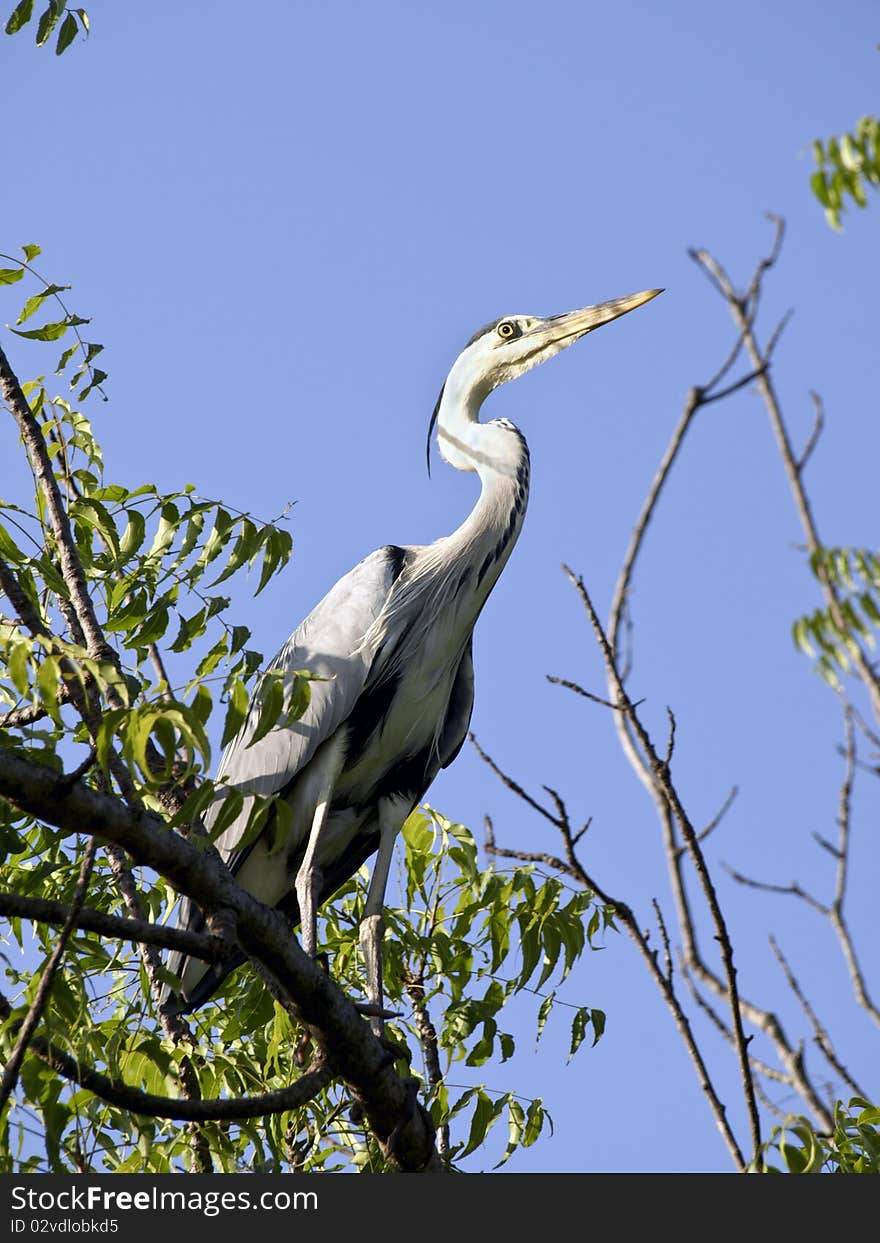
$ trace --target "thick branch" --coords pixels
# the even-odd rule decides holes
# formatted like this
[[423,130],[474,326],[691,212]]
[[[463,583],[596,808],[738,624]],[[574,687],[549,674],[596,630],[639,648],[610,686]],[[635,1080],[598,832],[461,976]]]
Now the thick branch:
[[[278,1114],[301,1107],[316,1096],[331,1080],[330,1071],[321,1065],[302,1075],[293,1085],[256,1096],[219,1099],[176,1099],[144,1092],[84,1065],[71,1055],[43,1037],[37,1036],[30,1041],[30,1050],[59,1074],[114,1106],[136,1114],[188,1122],[235,1121]],[[0,1017],[7,1018],[11,1011],[8,1001],[0,996]]]
[[414,1096],[411,1079],[402,1079],[395,1071],[387,1050],[331,978],[300,949],[281,913],[266,907],[237,885],[217,857],[170,832],[158,818],[144,809],[130,807],[115,797],[76,784],[70,788],[52,771],[7,751],[0,751],[0,792],[19,807],[67,832],[89,832],[123,847],[136,862],[153,868],[208,911],[227,908],[233,912],[242,949],[270,971],[328,1054],[329,1065],[352,1087],[390,1162],[405,1170],[440,1169],[431,1120]]

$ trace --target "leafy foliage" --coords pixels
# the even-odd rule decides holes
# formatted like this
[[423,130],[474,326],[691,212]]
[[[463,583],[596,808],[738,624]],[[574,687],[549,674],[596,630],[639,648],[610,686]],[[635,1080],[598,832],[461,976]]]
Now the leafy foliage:
[[811,556],[810,563],[813,573],[834,585],[842,595],[840,617],[836,618],[830,609],[819,609],[798,619],[792,628],[795,644],[809,656],[817,659],[817,668],[823,678],[837,690],[840,685],[839,675],[850,671],[857,636],[872,648],[875,643],[874,633],[880,621],[880,555],[869,550],[845,548],[824,548]]
[[[120,771],[130,780],[136,798],[164,814],[169,827],[189,831],[217,792],[209,776],[213,729],[228,743],[254,703],[256,737],[299,717],[308,703],[309,677],[264,667],[247,628],[229,619],[230,599],[215,588],[252,569],[258,593],[286,563],[293,547],[287,530],[199,495],[191,485],[167,493],[154,484],[109,482],[92,424],[77,407],[107,376],[91,369],[100,347],[77,336],[55,371],[80,393],[75,402],[52,393],[43,376],[23,386],[66,509],[79,565],[109,651],[97,657],[71,626],[71,583],[34,463],[32,503],[0,500],[0,558],[39,625],[0,617],[0,744],[104,791],[122,790]],[[436,1125],[450,1133],[450,1162],[478,1155],[499,1119],[508,1125],[499,1165],[538,1139],[551,1125],[542,1103],[481,1080],[483,1067],[507,1063],[516,1047],[505,1016],[513,999],[534,1001],[537,1042],[549,1023],[565,1022],[571,1056],[605,1030],[602,1010],[561,1000],[560,991],[576,960],[611,923],[611,912],[531,867],[480,870],[472,835],[435,813],[415,812],[404,829],[399,904],[386,914],[385,969],[387,1002],[402,1015],[388,1030],[404,1065],[425,1066],[417,1080]],[[203,1099],[259,1094],[289,1085],[301,1075],[309,1038],[248,967],[239,969],[191,1022],[192,1040],[171,1041],[158,1022],[150,981],[138,950],[79,929],[70,937],[40,1022],[39,1036],[80,1064],[146,1093],[179,1098],[183,1071],[195,1075]],[[193,1136],[180,1124],[121,1109],[61,1076],[32,1047],[23,1063],[17,1095],[0,1128],[0,1168],[21,1171],[167,1171],[188,1165]],[[342,1083],[333,1083],[302,1108],[236,1123],[198,1123],[217,1170],[383,1169],[384,1158]],[[21,896],[70,902],[77,883],[84,843],[0,800],[0,852],[5,884]],[[54,926],[9,918],[6,978],[13,999],[0,1036],[8,1055],[58,937]],[[322,913],[320,933],[335,979],[354,995],[364,992],[357,928],[365,896],[365,868]],[[19,327],[65,289],[36,276],[31,245],[22,264],[0,271],[3,285],[38,282],[17,319]],[[164,923],[179,897],[165,879],[141,867],[132,873],[145,918]],[[112,856],[99,850],[86,895],[89,908],[114,915],[120,908],[119,880]],[[89,321],[63,310],[63,317],[17,335],[50,344]],[[252,798],[245,841],[288,810],[278,799]],[[211,831],[217,836],[244,800],[230,791]]]
[[[787,1172],[797,1174],[823,1173],[880,1173],[880,1109],[861,1098],[853,1097],[846,1106],[841,1102],[836,1103],[833,1134],[819,1135],[807,1118],[794,1116],[774,1130],[771,1140],[765,1148],[765,1160],[761,1172],[770,1173]],[[768,1156],[778,1154],[783,1166],[769,1164]]]
[[880,118],[865,115],[859,121],[854,131],[824,141],[818,140],[812,144],[817,170],[811,178],[811,186],[814,194],[824,208],[827,220],[834,229],[840,231],[842,227],[840,219],[849,198],[860,207],[868,206],[867,187],[880,187]]
[[[84,8],[68,8],[63,0],[49,0],[48,5],[38,17],[35,37],[37,46],[45,46],[57,27],[58,32],[55,44],[56,55],[61,55],[74,41],[80,30],[87,38],[90,28],[89,16]],[[4,30],[9,36],[17,33],[30,23],[34,17],[34,0],[20,0],[9,17]]]

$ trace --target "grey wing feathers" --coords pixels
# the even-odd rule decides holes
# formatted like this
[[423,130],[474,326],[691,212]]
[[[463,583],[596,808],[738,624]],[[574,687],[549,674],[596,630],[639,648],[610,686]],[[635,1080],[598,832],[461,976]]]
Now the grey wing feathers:
[[[374,652],[363,640],[383,608],[403,562],[397,549],[382,549],[373,553],[342,577],[289,638],[272,665],[289,671],[306,670],[317,676],[310,684],[311,700],[303,716],[291,725],[273,729],[250,748],[247,744],[254,732],[259,714],[259,687],[246,720],[238,736],[227,747],[218,770],[217,780],[246,794],[272,794],[284,789],[310,760],[321,743],[330,737],[349,716],[366,682]],[[239,816],[219,837],[215,845],[228,862],[234,857],[246,823],[250,799]],[[208,831],[223,799],[221,789],[217,801],[205,816]]]
[[441,765],[444,769],[451,764],[459,753],[467,736],[474,703],[474,673],[471,638],[468,642],[459,665],[453,685],[444,725],[438,744],[438,751]]

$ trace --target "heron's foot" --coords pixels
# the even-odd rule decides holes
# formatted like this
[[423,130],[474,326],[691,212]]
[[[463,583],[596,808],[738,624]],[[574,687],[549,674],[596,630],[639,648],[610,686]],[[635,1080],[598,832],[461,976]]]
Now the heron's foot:
[[322,871],[313,865],[308,867],[304,862],[297,876],[294,887],[300,912],[301,944],[305,953],[314,960],[317,956],[317,898],[323,878]]
[[374,914],[363,917],[359,930],[359,940],[365,966],[367,1003],[371,1008],[370,1025],[374,1034],[381,1039],[384,1031],[383,1021],[384,1017],[383,1001],[381,944],[384,930],[384,922],[381,914]]

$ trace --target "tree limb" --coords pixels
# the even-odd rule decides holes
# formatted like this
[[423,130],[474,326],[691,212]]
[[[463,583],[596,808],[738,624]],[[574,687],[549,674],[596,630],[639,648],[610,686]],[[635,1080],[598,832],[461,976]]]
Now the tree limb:
[[346,1080],[362,1104],[371,1128],[391,1165],[408,1170],[441,1169],[432,1122],[413,1094],[413,1080],[398,1076],[386,1046],[375,1037],[353,1004],[292,938],[286,919],[276,910],[264,906],[236,884],[218,857],[169,831],[159,818],[145,809],[127,806],[122,800],[79,784],[69,788],[57,774],[10,751],[0,750],[0,793],[22,809],[67,832],[88,832],[123,847],[136,862],[153,868],[207,911],[228,907],[235,914],[240,944],[247,954],[262,963],[291,998],[301,1018],[325,1050],[332,1070]]
[[207,962],[220,962],[228,952],[228,947],[218,938],[149,922],[142,919],[128,919],[85,907],[75,913],[71,905],[57,901],[21,896],[8,891],[0,891],[0,915],[27,919],[34,922],[63,926],[72,916],[74,928],[118,940],[152,945],[163,949],[178,950]]

